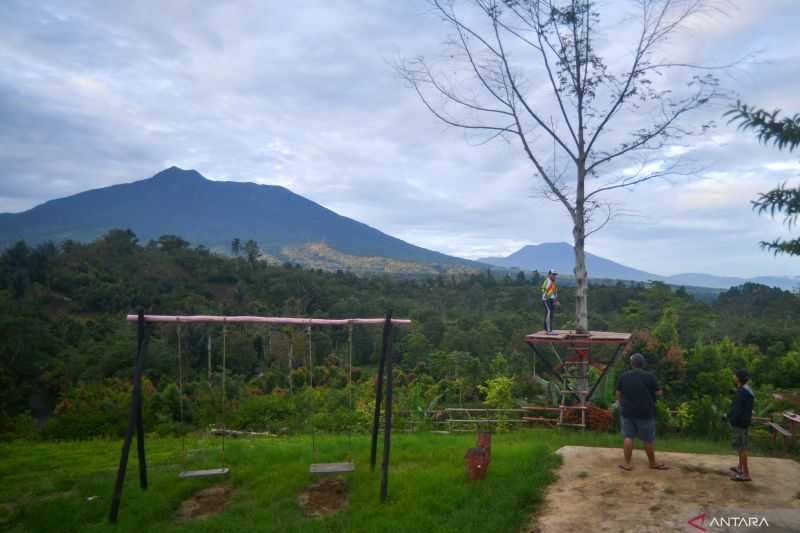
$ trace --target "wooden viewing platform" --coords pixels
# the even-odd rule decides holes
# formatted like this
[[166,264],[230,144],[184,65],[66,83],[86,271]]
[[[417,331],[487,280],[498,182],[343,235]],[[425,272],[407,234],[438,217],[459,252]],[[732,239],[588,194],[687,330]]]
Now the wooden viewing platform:
[[[522,418],[528,422],[549,423],[585,429],[587,425],[588,402],[601,382],[606,378],[607,373],[631,338],[631,334],[622,332],[594,331],[581,332],[561,329],[549,332],[542,330],[528,335],[524,338],[534,353],[534,373],[536,368],[537,355],[545,365],[546,370],[558,377],[562,383],[560,404],[558,408],[539,409],[538,417],[535,408],[529,408],[529,414]],[[612,346],[616,348],[612,357],[605,363],[594,361],[590,354],[594,346]],[[558,360],[558,366],[549,365],[538,347],[549,345]],[[592,386],[588,370],[591,366],[601,373]],[[572,421],[576,410],[580,415],[580,422],[576,423]],[[559,351],[574,353],[569,357],[560,355]],[[558,418],[546,415],[556,412],[550,409],[557,409]]]
[[544,329],[526,336],[526,342],[529,344],[557,344],[572,345],[576,344],[593,345],[620,345],[625,344],[632,338],[630,333],[598,331],[591,331],[584,333],[580,333],[573,330],[553,330],[549,335]]

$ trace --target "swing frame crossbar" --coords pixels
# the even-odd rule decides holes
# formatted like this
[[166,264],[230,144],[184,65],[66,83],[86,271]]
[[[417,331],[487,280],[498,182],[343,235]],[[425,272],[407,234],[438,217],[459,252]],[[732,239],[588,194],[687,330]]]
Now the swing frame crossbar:
[[[113,524],[117,523],[127,465],[133,434],[136,432],[140,488],[146,491],[148,484],[145,454],[141,383],[145,358],[153,323],[175,323],[179,326],[183,324],[211,323],[232,324],[290,325],[307,326],[309,337],[312,326],[348,326],[352,329],[353,325],[383,326],[383,342],[380,361],[380,371],[376,386],[376,408],[373,422],[371,456],[371,471],[375,466],[378,427],[380,419],[384,363],[387,367],[386,414],[380,499],[383,503],[387,498],[392,411],[392,327],[412,324],[410,319],[393,319],[390,308],[385,318],[360,318],[332,319],[289,317],[238,316],[184,315],[145,315],[143,311],[125,316],[127,321],[138,323],[138,338],[133,381],[132,400],[128,426],[125,435],[111,503],[109,521]],[[310,473],[334,473],[355,471],[355,465],[351,462],[341,463],[315,463],[310,466]],[[179,472],[179,478],[186,479],[223,476],[229,474],[230,468],[224,467],[205,470],[190,470]],[[179,333],[178,354],[179,370],[181,374],[180,337]],[[223,369],[225,353],[225,336],[223,327]],[[352,367],[352,353],[348,359]],[[350,381],[352,374],[350,370],[347,375]],[[223,370],[223,396],[224,392],[224,374]],[[350,344],[352,351],[352,337]]]
[[[199,315],[143,315],[144,321],[150,323],[209,323],[242,324],[288,325],[311,326],[332,326],[365,325],[382,326],[385,322],[385,318],[359,318],[335,319],[288,317],[244,316],[221,316]],[[411,319],[392,319],[392,325],[397,326],[411,324]],[[139,319],[138,315],[127,315],[126,320],[130,322],[137,322]]]

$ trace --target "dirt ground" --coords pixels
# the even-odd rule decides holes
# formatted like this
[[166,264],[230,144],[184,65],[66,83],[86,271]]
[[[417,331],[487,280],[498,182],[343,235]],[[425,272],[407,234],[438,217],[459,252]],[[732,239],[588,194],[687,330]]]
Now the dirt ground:
[[335,514],[344,508],[348,503],[346,482],[343,478],[337,477],[325,477],[320,481],[308,487],[298,498],[298,505],[303,509],[304,513],[307,517],[317,518]]
[[[735,455],[711,455],[657,452],[657,459],[671,467],[665,471],[650,470],[643,451],[635,449],[633,460],[634,471],[624,472],[618,466],[622,459],[622,449],[567,446],[557,451],[565,460],[559,471],[559,480],[548,488],[543,506],[526,531],[532,533],[561,533],[577,531],[646,533],[707,531],[712,532],[767,531],[800,532],[800,463],[787,459],[765,458],[750,458],[750,471],[754,481],[747,483],[731,481],[729,468],[737,463]],[[742,523],[734,518],[757,518],[761,528],[732,527]],[[694,521],[704,529],[692,527],[688,522],[704,512],[705,518]],[[770,526],[765,527],[762,516]]]
[[176,513],[176,520],[183,521],[197,519],[205,519],[223,512],[232,495],[232,488],[228,485],[216,485],[199,491],[183,502]]

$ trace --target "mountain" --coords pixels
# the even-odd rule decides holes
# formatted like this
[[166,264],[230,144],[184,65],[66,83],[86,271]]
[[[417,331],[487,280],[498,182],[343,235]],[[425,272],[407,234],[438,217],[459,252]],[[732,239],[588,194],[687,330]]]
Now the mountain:
[[668,283],[675,285],[687,285],[723,289],[727,289],[734,286],[739,286],[749,282],[779,288],[790,291],[797,290],[800,286],[800,276],[760,276],[751,278],[735,277],[717,276],[706,274],[688,273],[669,276],[660,278]]
[[4,248],[21,239],[33,244],[49,240],[59,242],[67,239],[90,241],[113,228],[129,228],[142,240],[156,239],[165,234],[177,235],[193,243],[228,250],[233,238],[256,240],[265,252],[280,259],[288,257],[280,251],[312,243],[322,243],[348,256],[378,257],[429,264],[464,266],[478,268],[483,265],[412,245],[369,226],[338,214],[283,187],[250,183],[208,180],[196,171],[171,167],[148,179],[87,191],[68,197],[49,201],[25,212],[0,214],[0,248]]
[[[796,290],[800,285],[800,276],[789,277],[767,276],[751,278],[727,277],[698,273],[688,273],[669,276],[663,276],[632,268],[587,252],[587,268],[592,278],[612,279],[643,282],[648,281],[659,281],[673,285],[726,289],[749,282],[776,287],[786,290]],[[543,273],[552,268],[563,274],[572,275],[574,267],[574,248],[568,243],[545,243],[538,245],[528,245],[506,257],[487,257],[476,261],[506,268],[518,268],[526,270],[538,270]]]
[[[526,270],[537,270],[544,272],[553,269],[562,274],[572,275],[574,267],[574,254],[573,247],[569,244],[563,243],[545,243],[538,245],[528,245],[504,258],[496,257],[487,257],[476,261],[508,268],[518,268]],[[587,268],[592,277],[636,281],[647,281],[661,278],[659,276],[625,266],[610,260],[592,254],[586,253]]]

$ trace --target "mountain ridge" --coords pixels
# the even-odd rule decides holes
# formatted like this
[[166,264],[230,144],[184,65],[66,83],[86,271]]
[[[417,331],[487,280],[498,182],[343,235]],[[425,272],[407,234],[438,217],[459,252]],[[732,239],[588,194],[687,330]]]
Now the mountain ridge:
[[[366,273],[414,273],[425,274],[484,269],[494,266],[502,268],[546,271],[551,268],[570,275],[574,266],[573,246],[565,242],[525,246],[506,257],[489,257],[472,261],[416,246],[384,233],[366,224],[339,214],[282,186],[244,182],[208,180],[196,170],[186,170],[173,166],[145,179],[103,187],[48,201],[20,213],[0,213],[0,250],[22,239],[33,245],[49,240],[57,242],[69,239],[88,242],[115,228],[130,228],[141,240],[154,240],[165,234],[174,234],[194,244],[227,251],[233,238],[257,241],[269,260],[299,262],[315,268],[344,269]],[[726,289],[749,281],[790,290],[800,287],[800,277],[763,276],[754,278],[726,277],[700,273],[686,273],[664,276],[633,268],[587,252],[587,267],[592,278],[640,282],[657,281],[678,285]]]
[[62,241],[67,239],[89,241],[114,228],[129,228],[141,239],[156,239],[165,233],[178,235],[192,243],[227,249],[233,238],[256,240],[265,251],[275,252],[286,246],[324,242],[344,253],[355,256],[379,257],[436,264],[482,267],[471,260],[446,255],[405,242],[358,221],[345,217],[282,186],[240,182],[208,180],[197,171],[171,167],[146,179],[85,191],[68,197],[51,200],[24,212],[0,214],[0,249],[22,239],[34,244],[47,240]]
[[[642,282],[658,281],[674,285],[680,285],[724,289],[750,282],[781,288],[785,290],[796,290],[800,285],[800,276],[762,276],[750,278],[730,276],[719,276],[701,273],[684,273],[668,276],[656,274],[626,266],[622,264],[587,252],[587,269],[592,278],[600,278]],[[475,260],[505,268],[515,268],[545,272],[552,268],[564,274],[571,275],[574,268],[574,249],[569,243],[544,243],[537,245],[527,245],[506,257],[488,257]]]

